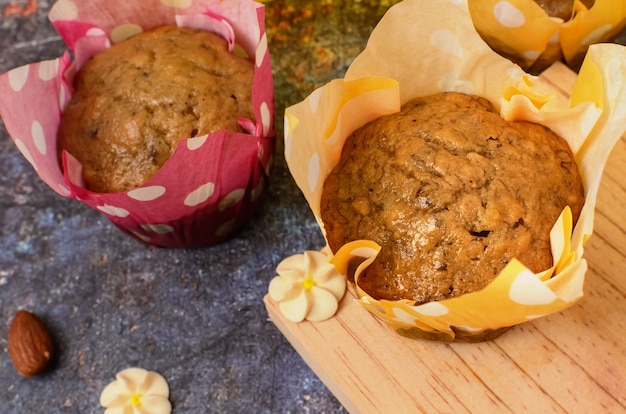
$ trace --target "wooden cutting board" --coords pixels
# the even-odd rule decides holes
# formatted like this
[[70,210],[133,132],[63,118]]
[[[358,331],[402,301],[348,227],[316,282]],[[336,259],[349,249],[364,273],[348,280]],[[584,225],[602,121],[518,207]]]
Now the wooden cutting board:
[[[594,233],[586,246],[585,253],[589,266],[586,278],[584,298],[572,307],[562,312],[515,327],[494,341],[476,344],[456,343],[450,344],[408,339],[396,334],[357,304],[351,289],[345,296],[335,317],[323,322],[294,324],[284,319],[273,302],[266,296],[264,300],[271,319],[301,356],[350,413],[493,413],[516,412],[543,413],[626,413],[626,249],[626,138],[622,137],[614,149],[605,170],[598,198]],[[541,85],[567,99],[575,81],[575,74],[563,65],[557,63],[540,76]]]

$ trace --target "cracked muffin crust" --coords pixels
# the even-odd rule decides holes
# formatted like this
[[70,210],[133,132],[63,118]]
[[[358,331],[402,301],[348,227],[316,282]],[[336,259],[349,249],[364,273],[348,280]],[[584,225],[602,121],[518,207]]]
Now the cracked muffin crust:
[[240,118],[254,120],[251,98],[254,69],[252,61],[229,53],[226,40],[208,31],[168,26],[163,26],[135,36],[95,55],[81,68],[74,80],[75,93],[63,113],[58,135],[59,155],[64,148],[83,164],[83,174],[89,190],[97,192],[113,192],[130,190],[148,181],[162,166],[172,154],[179,140],[203,135],[220,130],[242,131],[237,121]]
[[393,300],[407,299],[422,303],[450,298],[482,289],[515,257],[536,273],[552,266],[549,232],[564,208],[569,205],[576,221],[584,203],[584,188],[568,143],[544,126],[527,122],[505,122],[486,99],[457,93],[443,93],[416,99],[403,106],[401,112],[379,118],[356,131],[347,139],[339,162],[325,181],[321,202],[321,214],[330,248],[335,252],[345,243],[359,239],[373,240],[382,246],[379,255],[360,277],[358,285],[374,298]]

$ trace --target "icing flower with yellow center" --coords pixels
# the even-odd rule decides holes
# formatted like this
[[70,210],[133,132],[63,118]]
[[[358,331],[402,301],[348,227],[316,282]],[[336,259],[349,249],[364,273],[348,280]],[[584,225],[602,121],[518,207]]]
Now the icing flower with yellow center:
[[334,266],[328,262],[328,258],[325,254],[317,251],[305,251],[304,254],[299,254],[286,258],[278,265],[277,270],[278,275],[269,284],[269,295],[274,301],[278,302],[281,313],[289,320],[293,322],[300,322],[305,319],[311,321],[321,321],[329,318],[335,314],[338,308],[338,303],[344,295],[346,287],[346,278],[336,270]]
[[170,414],[172,409],[169,400],[169,388],[167,383],[161,375],[155,372],[146,370],[139,368],[128,368],[116,374],[116,380],[107,385],[102,392],[100,398],[100,404],[106,408],[105,414]]

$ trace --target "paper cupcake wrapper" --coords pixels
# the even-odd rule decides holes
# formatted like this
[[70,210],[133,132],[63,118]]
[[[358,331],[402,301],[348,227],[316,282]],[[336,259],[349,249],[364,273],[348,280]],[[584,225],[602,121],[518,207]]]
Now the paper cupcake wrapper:
[[612,148],[626,130],[626,47],[613,44],[591,46],[578,78],[570,100],[543,93],[531,84],[535,78],[524,73],[519,67],[492,51],[474,30],[466,3],[443,0],[405,0],[389,10],[372,33],[367,46],[350,67],[344,79],[337,79],[315,91],[302,102],[287,108],[285,115],[285,156],[290,170],[324,232],[320,211],[320,200],[324,181],[339,159],[345,140],[356,129],[377,117],[399,111],[402,104],[413,98],[445,91],[456,91],[479,95],[489,99],[507,120],[528,120],[545,125],[567,139],[574,152],[584,182],[586,201],[576,227],[572,229],[571,212],[566,208],[552,230],[551,239],[554,267],[535,275],[515,259],[483,290],[451,299],[414,306],[414,302],[376,300],[359,287],[358,275],[375,257],[380,247],[372,241],[358,240],[343,246],[331,260],[338,269],[345,272],[351,257],[365,259],[358,269],[355,281],[361,304],[400,333],[411,335],[416,331],[431,333],[439,339],[455,340],[460,332],[466,337],[476,337],[565,309],[577,301],[583,294],[584,275],[587,267],[583,254],[583,244],[592,233],[595,201],[604,165]]
[[612,41],[626,27],[626,3],[622,1],[608,0],[597,0],[589,10],[580,0],[574,0],[574,16],[566,21],[548,16],[544,10],[533,0],[468,0],[469,10],[476,29],[495,50],[534,73],[538,73],[554,62],[564,60],[570,67],[578,69],[590,44]]
[[[250,0],[148,0],[140,2],[103,0],[81,1],[60,0],[50,9],[49,18],[74,54],[73,63],[67,53],[57,59],[22,66],[0,76],[0,114],[12,139],[43,181],[62,196],[79,200],[107,216],[116,226],[139,240],[152,245],[166,247],[195,247],[221,241],[246,222],[261,201],[266,188],[275,146],[274,131],[274,94],[270,60],[264,21],[264,5]],[[136,189],[117,193],[96,193],[85,189],[79,163],[66,152],[64,171],[58,166],[56,137],[62,110],[73,94],[72,80],[76,72],[94,54],[133,35],[165,24],[196,28],[214,32],[225,38],[235,53],[245,53],[255,64],[252,91],[252,103],[256,121],[244,120],[240,122],[246,133],[220,131],[204,136],[181,140],[170,158],[152,179]]]

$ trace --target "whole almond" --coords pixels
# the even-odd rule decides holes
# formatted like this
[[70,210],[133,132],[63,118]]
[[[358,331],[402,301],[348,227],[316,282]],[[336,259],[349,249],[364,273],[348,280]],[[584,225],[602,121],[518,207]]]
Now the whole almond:
[[47,368],[52,356],[53,346],[52,341],[47,329],[41,320],[34,314],[25,310],[20,310],[15,315],[8,332],[8,343],[9,353],[15,367],[20,374],[27,377],[36,375],[42,372]]

